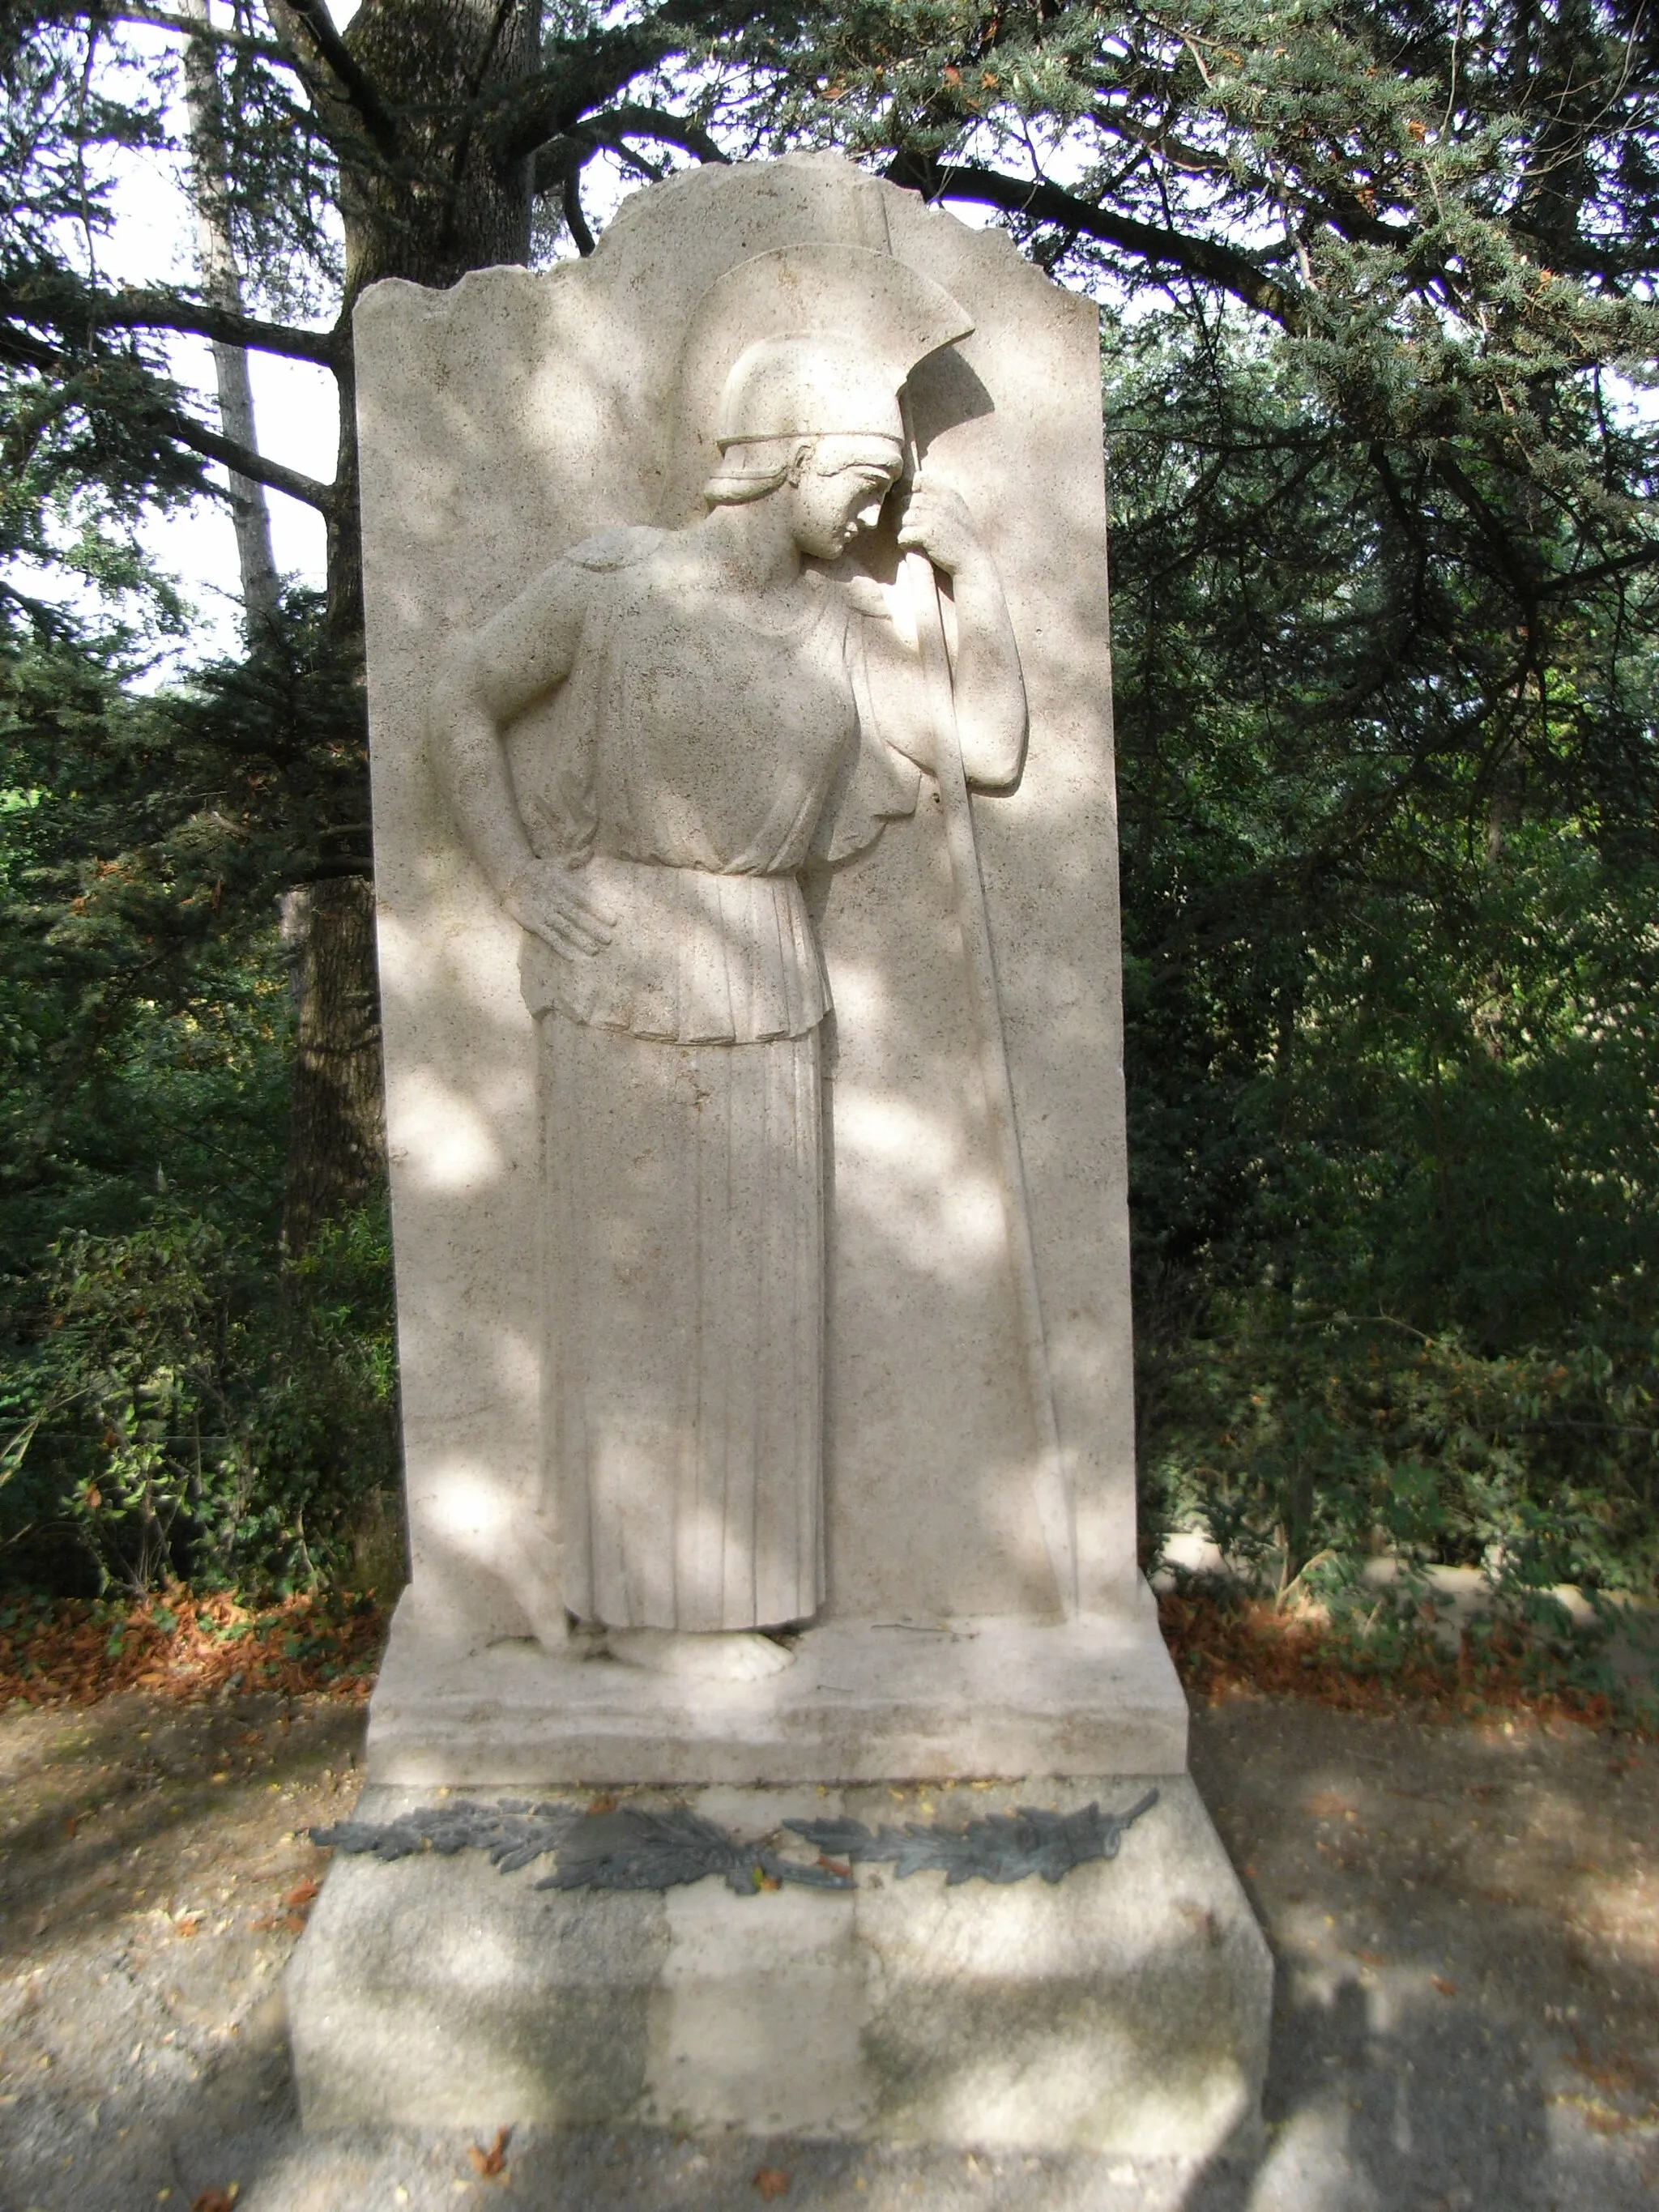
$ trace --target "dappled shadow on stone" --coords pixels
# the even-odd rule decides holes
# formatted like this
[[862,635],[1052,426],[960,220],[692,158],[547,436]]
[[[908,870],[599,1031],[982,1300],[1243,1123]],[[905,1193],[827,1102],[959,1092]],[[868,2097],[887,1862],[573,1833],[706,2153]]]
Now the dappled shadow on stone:
[[1553,1735],[1376,1720],[1288,1701],[1245,1700],[1195,1717],[1198,1776],[1276,1947],[1279,1981],[1263,2156],[1204,2173],[1115,2159],[915,2150],[629,2129],[514,2134],[505,2181],[479,2181],[464,2130],[367,2130],[302,2140],[289,2082],[277,1974],[293,1940],[284,1899],[324,1863],[294,1832],[349,1808],[360,1713],[301,1706],[287,1729],[264,1700],[185,1712],[134,1698],[81,1713],[0,1717],[0,1777],[7,1784],[0,2157],[15,2201],[50,2212],[133,2212],[240,2181],[241,2212],[322,2212],[474,2203],[569,2212],[725,2212],[767,2202],[752,2185],[763,2168],[790,2176],[782,2207],[874,2212],[1637,2212],[1658,2188],[1659,1752],[1571,1729]]

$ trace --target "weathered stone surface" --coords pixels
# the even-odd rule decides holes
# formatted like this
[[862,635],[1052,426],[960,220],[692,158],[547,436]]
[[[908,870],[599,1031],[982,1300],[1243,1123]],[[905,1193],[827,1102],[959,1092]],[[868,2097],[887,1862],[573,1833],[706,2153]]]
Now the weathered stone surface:
[[[1109,678],[1095,313],[987,234],[821,156],[697,171],[625,205],[592,258],[546,271],[485,270],[442,295],[395,283],[367,293],[356,316],[374,822],[414,1587],[428,1634],[455,1645],[526,1633],[558,1644],[569,1591],[614,1588],[629,1620],[642,1556],[625,1547],[573,1573],[558,1467],[558,1423],[581,1395],[549,1374],[549,1349],[584,1352],[581,1273],[560,1265],[593,1242],[592,1209],[561,1239],[544,1221],[543,1121],[557,1085],[573,1085],[585,1135],[603,1141],[603,1099],[645,1098],[642,1054],[684,1055],[687,1093],[730,1103],[732,1177],[744,1183],[750,1124],[776,1133],[787,1093],[805,1163],[821,1060],[824,1251],[812,1253],[807,1166],[795,1204],[723,1216],[732,1314],[796,1253],[800,1313],[772,1289],[744,1331],[714,1329],[720,1358],[687,1364],[673,1348],[695,1316],[641,1334],[629,1387],[586,1401],[619,1441],[594,1478],[613,1524],[641,1495],[625,1463],[648,1427],[682,1419],[698,1499],[719,1462],[710,1437],[735,1438],[732,1488],[796,1468],[764,1513],[753,1618],[798,1607],[830,1620],[1056,1614],[1053,1548],[1036,1494],[1044,1469],[1069,1492],[1081,1610],[1137,1619]],[[599,532],[665,530],[688,541],[711,466],[716,384],[697,386],[698,309],[740,264],[814,241],[871,243],[958,306],[973,331],[920,364],[907,389],[928,477],[962,499],[1006,599],[1030,718],[1018,782],[973,799],[1022,1154],[1059,1450],[1048,1453],[1024,1351],[1006,1171],[983,1074],[973,973],[937,784],[925,776],[874,842],[827,866],[801,866],[787,838],[748,875],[597,858],[635,948],[729,927],[749,942],[763,890],[794,930],[797,876],[835,1003],[830,1029],[799,995],[808,963],[750,979],[781,994],[785,1036],[711,1046],[641,1039],[644,983],[600,987],[577,957],[535,985],[555,1048],[538,1101],[536,1025],[520,986],[526,899],[502,810],[457,800],[484,747],[434,732],[434,704],[490,620]],[[557,744],[562,658],[552,656],[550,698],[505,732],[521,811]],[[509,714],[529,680],[525,652],[505,644],[495,675],[460,694]],[[645,1281],[713,1279],[663,1214]],[[890,542],[868,634],[903,642],[904,609]],[[550,1205],[586,1206],[605,1170],[559,1154]],[[713,1085],[702,1061],[719,1054],[779,1061],[764,1082]],[[718,1548],[700,1503],[661,1541]],[[581,587],[609,605],[622,587],[590,551]],[[810,1505],[822,1431],[823,1543],[812,1556]],[[698,1376],[696,1413],[659,1413],[670,1395]],[[646,1594],[640,1619],[662,1626],[681,1599]],[[649,1101],[637,1150],[660,1172]],[[728,1594],[690,1625],[732,1626]],[[669,890],[720,907],[657,911]],[[550,586],[550,622],[569,617],[576,599]],[[903,683],[884,693],[902,736]],[[958,638],[958,705],[972,703]],[[773,1542],[786,1504],[799,1526]],[[604,1265],[623,1267],[605,1227]]]
[[660,1897],[555,1896],[533,1890],[531,1876],[496,1876],[485,1861],[424,1856],[390,1867],[346,1860],[331,1871],[287,1978],[289,2029],[306,2126],[322,2129],[362,2119],[411,2123],[470,2120],[487,2112],[574,2125],[604,2120],[643,2095],[652,1995],[668,1958],[668,1923]]
[[[861,1867],[850,1894],[793,1889],[739,1898],[714,1878],[660,1896],[538,1892],[536,1868],[501,1876],[478,1853],[400,1861],[337,1858],[289,1973],[289,2005],[301,2097],[309,2128],[374,2121],[501,2124],[647,2120],[687,2127],[1198,2158],[1247,2143],[1257,2122],[1272,1981],[1264,1939],[1189,1780],[1158,1776],[1159,1802],[1126,1833],[1117,1858],[1001,1887]],[[1030,1802],[1069,1810],[1094,1800],[1121,1809],[1139,1793],[1136,1777],[944,1790],[701,1790],[688,1801],[726,1829],[759,1837],[790,1817],[963,1820]],[[383,1821],[422,1800],[417,1793],[370,1786],[355,1817]]]
[[831,1621],[801,1637],[794,1665],[765,1680],[730,1685],[678,1681],[581,1652],[579,1641],[550,1654],[529,1640],[447,1653],[422,1638],[412,1607],[400,1607],[371,1710],[367,1768],[371,1781],[404,1785],[840,1782],[1087,1773],[1182,1773],[1186,1763],[1187,1706],[1149,1604],[1139,1620],[1096,1619],[1065,1626],[990,1620],[945,1628]]
[[1261,1937],[1184,1770],[1187,1713],[1135,1557],[1118,932],[1096,316],[1012,250],[829,156],[704,168],[637,198],[581,264],[477,272],[443,295],[391,283],[364,295],[356,323],[377,882],[412,1571],[372,1709],[365,1820],[386,1820],[418,1788],[684,1787],[708,1820],[757,1834],[793,1814],[884,1820],[1164,1794],[1111,1860],[1005,1887],[861,1865],[852,1893],[734,1894],[714,1878],[663,1895],[545,1893],[477,1855],[336,1861],[289,1974],[289,2020],[306,2124],[622,2121],[1203,2159],[1256,2125],[1272,1972]]

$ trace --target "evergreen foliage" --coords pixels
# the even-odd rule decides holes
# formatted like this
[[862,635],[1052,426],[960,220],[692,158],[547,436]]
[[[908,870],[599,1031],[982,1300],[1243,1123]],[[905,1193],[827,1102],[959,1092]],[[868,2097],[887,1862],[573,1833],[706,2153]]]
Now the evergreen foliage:
[[271,902],[313,792],[325,790],[344,745],[330,717],[342,687],[325,684],[314,702],[316,606],[301,597],[282,612],[246,660],[207,668],[190,687],[151,696],[135,692],[118,645],[15,635],[0,665],[0,1404],[8,1439],[0,1468],[0,1531],[11,1547],[9,1570],[74,1589],[88,1581],[137,1592],[178,1577],[293,1585],[347,1547],[368,1496],[392,1479],[392,1354],[386,1230],[378,1208],[337,1224],[286,1280],[276,1267],[292,1016]]
[[[1510,1580],[1650,1587],[1659,1567],[1656,1250],[1654,380],[1659,238],[1653,21],[1630,0],[1194,0],[1172,15],[1115,1],[849,0],[843,5],[368,0],[342,38],[318,0],[235,0],[197,32],[164,9],[0,0],[0,146],[13,186],[0,226],[0,1077],[3,1406],[0,1571],[140,1586],[161,1575],[301,1579],[344,1556],[355,1514],[392,1468],[390,1302],[377,1209],[349,1211],[280,1264],[293,1019],[273,911],[278,891],[368,867],[354,459],[349,425],[331,486],[227,441],[168,362],[178,331],[319,363],[350,394],[350,304],[377,274],[444,283],[483,259],[592,247],[593,162],[645,178],[685,161],[830,143],[902,183],[1003,222],[1042,267],[1100,299],[1114,564],[1142,1444],[1150,1531],[1194,1516],[1280,1577],[1347,1572],[1369,1547],[1498,1564]],[[157,688],[146,659],[185,618],[136,548],[140,514],[207,496],[222,463],[320,512],[331,542],[327,594],[289,594],[234,659]],[[211,58],[241,300],[108,274],[125,163],[183,161],[181,73],[188,39]]]
[[[1147,1520],[1201,1518],[1226,1547],[1294,1580],[1316,1560],[1339,1581],[1381,1544],[1419,1559],[1492,1565],[1505,1583],[1651,1588],[1659,1561],[1654,1112],[1659,1078],[1651,580],[1641,563],[1583,575],[1523,647],[1507,579],[1453,532],[1425,538],[1403,527],[1390,481],[1295,349],[1176,312],[1119,323],[1107,349],[1107,413],[1117,496],[1115,619],[1124,841],[1131,1128]],[[1631,471],[1632,510],[1647,496],[1645,456]],[[1562,568],[1579,548],[1560,527]]]

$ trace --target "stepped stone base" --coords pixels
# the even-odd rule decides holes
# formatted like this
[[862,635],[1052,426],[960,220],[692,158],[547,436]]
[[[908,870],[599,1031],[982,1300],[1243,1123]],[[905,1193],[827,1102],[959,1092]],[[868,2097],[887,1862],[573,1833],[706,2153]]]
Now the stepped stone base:
[[[862,1864],[850,1893],[794,1888],[738,1897],[714,1878],[665,1893],[563,1893],[533,1887],[547,1862],[503,1876],[478,1852],[383,1862],[337,1855],[288,1975],[290,2029],[305,2125],[313,2130],[365,2123],[467,2125],[650,2124],[700,2130],[1194,2158],[1248,2149],[1258,2129],[1273,1976],[1267,1944],[1190,1779],[1163,1773],[947,1788],[702,1788],[679,1797],[726,1830],[757,1838],[791,1817],[959,1822],[1023,1804],[1125,1810],[1151,1779],[1160,1798],[1124,1835],[1117,1858],[1002,1887]],[[434,1799],[434,1793],[370,1784],[353,1817],[377,1823]]]
[[401,1787],[836,1784],[989,1776],[1180,1774],[1186,1765],[1187,1707],[1144,1583],[1136,1603],[1120,1613],[1052,1626],[1008,1619],[915,1625],[892,1621],[829,1620],[799,1638],[793,1665],[763,1681],[726,1685],[671,1680],[599,1656],[580,1637],[550,1652],[530,1640],[448,1650],[420,1620],[412,1589],[400,1601],[370,1711],[368,1780]]

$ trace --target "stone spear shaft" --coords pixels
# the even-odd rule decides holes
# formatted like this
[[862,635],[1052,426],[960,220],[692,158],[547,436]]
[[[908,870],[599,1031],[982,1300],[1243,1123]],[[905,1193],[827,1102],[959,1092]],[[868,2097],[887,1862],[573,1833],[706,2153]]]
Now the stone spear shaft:
[[[1072,1487],[1061,1446],[1041,1301],[1028,1191],[1001,1011],[994,946],[962,748],[938,574],[926,553],[913,550],[902,555],[902,574],[916,632],[938,752],[936,771],[946,843],[975,1018],[977,1056],[998,1167],[1015,1291],[1021,1348],[1038,1434],[1032,1486],[1039,1524],[1063,1614],[1070,1620],[1079,1612]],[[884,187],[872,179],[860,185],[857,214],[863,244],[890,255],[892,248]],[[921,461],[908,393],[901,393],[908,479],[914,482]]]

